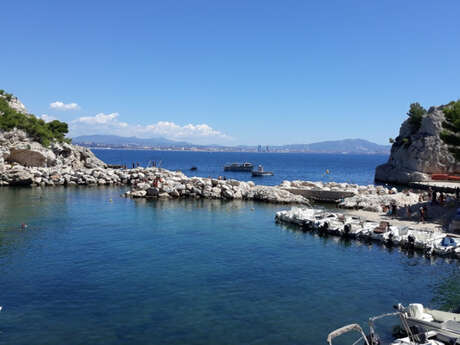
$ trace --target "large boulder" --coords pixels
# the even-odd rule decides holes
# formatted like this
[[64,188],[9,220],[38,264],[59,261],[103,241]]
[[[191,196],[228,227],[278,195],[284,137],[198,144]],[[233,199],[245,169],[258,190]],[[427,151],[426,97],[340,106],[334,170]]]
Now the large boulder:
[[375,181],[398,183],[406,183],[420,181],[427,181],[431,179],[431,174],[442,173],[460,173],[460,166],[453,156],[448,150],[447,146],[440,138],[440,133],[442,130],[442,123],[445,119],[443,111],[443,106],[438,107],[432,107],[422,119],[420,129],[414,130],[409,120],[404,121],[401,126],[399,135],[396,139],[392,147],[390,157],[388,162],[376,168],[375,177]]
[[18,144],[9,147],[9,154],[6,159],[12,163],[18,163],[24,166],[35,167],[41,167],[54,166],[56,163],[56,157],[54,153],[50,150],[45,148],[37,142],[28,143],[24,142],[19,142]]

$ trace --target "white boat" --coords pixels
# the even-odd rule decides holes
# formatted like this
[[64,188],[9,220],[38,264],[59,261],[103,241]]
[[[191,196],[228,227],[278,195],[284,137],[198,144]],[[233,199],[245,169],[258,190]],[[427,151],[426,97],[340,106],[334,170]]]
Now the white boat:
[[379,224],[375,222],[371,221],[364,221],[362,225],[362,230],[359,234],[359,238],[365,240],[369,240],[371,239],[371,235],[374,229],[379,226]]
[[457,238],[455,238],[445,235],[441,237],[433,240],[431,243],[430,249],[431,249],[433,253],[440,256],[444,256],[455,255],[455,250],[460,247],[460,240]]
[[400,245],[402,240],[408,233],[408,227],[400,227],[390,226],[390,229],[387,235],[386,239],[386,243],[394,245]]
[[314,226],[315,230],[316,230],[321,233],[327,233],[329,230],[330,223],[337,220],[337,215],[333,213],[328,213],[326,212],[315,216],[315,221]]
[[336,215],[335,219],[329,220],[328,219],[328,224],[329,224],[327,232],[332,235],[339,236],[343,233],[345,219],[344,215],[339,214],[341,215]]
[[345,237],[354,238],[358,238],[360,233],[363,231],[363,223],[359,217],[355,216],[346,216],[345,218],[343,231],[341,235]]
[[275,214],[275,221],[279,221],[294,224],[301,226],[306,229],[311,229],[315,220],[315,216],[323,212],[319,210],[311,208],[305,208],[293,207],[289,210],[280,211]]
[[406,308],[400,304],[396,307],[401,314],[401,319],[411,328],[422,330],[423,332],[436,331],[440,337],[454,339],[460,339],[460,314],[425,308],[422,304],[412,303]]
[[389,235],[387,234],[390,229],[390,225],[389,223],[385,221],[381,221],[378,226],[373,229],[370,233],[369,235],[370,237],[373,241],[384,242],[386,237]]
[[454,254],[456,258],[460,259],[460,248],[457,248],[454,250]]
[[[351,344],[354,345],[358,344],[371,345],[381,345],[380,341],[377,335],[370,325],[371,331],[368,338],[359,324],[350,324],[335,330],[328,334],[327,341],[328,345],[333,345],[333,340],[338,337],[348,333],[354,332],[359,337]],[[387,345],[446,345],[450,344],[446,341],[442,341],[437,339],[438,334],[432,331],[428,332],[414,335],[414,334],[404,338],[396,339]],[[392,313],[387,315],[393,315]]]
[[259,165],[257,171],[252,171],[252,176],[255,177],[268,176],[272,176],[274,175],[273,172],[269,171],[265,171],[262,165]]
[[[409,337],[401,338],[402,339],[397,339],[390,344],[391,345],[416,345],[414,344],[421,345],[447,345],[448,343],[440,341],[441,340],[431,339],[437,336],[437,332],[427,332],[423,335],[422,340],[416,341],[415,341]],[[419,337],[422,337],[420,334]]]

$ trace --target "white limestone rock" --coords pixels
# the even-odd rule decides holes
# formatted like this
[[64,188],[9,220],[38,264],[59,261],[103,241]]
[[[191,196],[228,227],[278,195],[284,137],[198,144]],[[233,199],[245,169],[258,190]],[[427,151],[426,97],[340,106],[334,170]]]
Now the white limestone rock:
[[[431,174],[440,173],[460,173],[460,166],[441,139],[439,135],[442,130],[442,123],[445,119],[444,114],[442,110],[444,106],[432,107],[423,118],[421,124],[420,129],[413,133],[409,119],[403,122],[400,129],[400,133],[392,147],[390,157],[388,162],[376,168],[375,179],[378,181],[398,183],[405,183],[419,181],[427,181],[431,179]],[[406,138],[406,143],[402,140]]]

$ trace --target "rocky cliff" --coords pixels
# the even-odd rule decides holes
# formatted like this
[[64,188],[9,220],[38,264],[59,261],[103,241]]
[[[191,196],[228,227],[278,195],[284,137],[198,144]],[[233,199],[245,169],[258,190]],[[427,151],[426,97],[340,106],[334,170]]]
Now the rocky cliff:
[[431,107],[423,117],[419,128],[415,128],[409,118],[402,123],[399,134],[392,146],[391,153],[389,160],[386,164],[381,165],[376,168],[375,177],[375,181],[398,183],[404,184],[409,182],[424,181],[431,180],[431,174],[442,173],[449,173],[453,174],[460,173],[460,165],[449,151],[446,144],[441,140],[440,135],[442,128],[442,123],[445,119],[443,111],[444,106]]
[[[45,147],[41,144],[33,139],[24,131],[17,128],[7,131],[0,129],[0,171],[4,171],[16,165],[20,165],[26,167],[69,167],[73,169],[88,168],[105,167],[106,165],[96,157],[89,149],[63,142],[52,142],[49,147]],[[2,98],[7,100],[9,107],[20,113],[33,117],[34,115],[28,114],[25,106],[15,97],[0,95]],[[4,115],[0,111],[0,116]]]

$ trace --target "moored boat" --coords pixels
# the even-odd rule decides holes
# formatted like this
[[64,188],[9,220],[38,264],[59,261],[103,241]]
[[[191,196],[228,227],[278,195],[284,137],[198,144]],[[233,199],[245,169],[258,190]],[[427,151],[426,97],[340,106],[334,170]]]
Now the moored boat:
[[[415,326],[408,322],[405,315],[405,310],[398,310],[397,312],[389,313],[384,314],[369,318],[369,334],[367,335],[359,324],[350,324],[337,329],[329,333],[327,339],[327,344],[332,345],[335,338],[350,333],[357,333],[359,337],[351,344],[378,345],[386,344],[389,345],[447,345],[458,344],[458,336],[454,334],[449,334],[432,329],[428,329],[424,327]],[[378,333],[377,335],[375,322],[381,319],[386,319],[390,317],[399,317],[402,334],[404,334],[402,338],[396,338],[392,340],[387,339],[387,341],[383,343]],[[400,305],[396,306],[399,309]]]
[[255,177],[268,176],[272,176],[274,175],[273,172],[269,171],[265,171],[262,165],[259,165],[257,171],[252,171],[252,176]]
[[224,171],[228,171],[245,172],[251,172],[253,169],[253,164],[248,162],[243,162],[245,163],[234,163],[228,164],[224,166]]
[[400,313],[403,322],[407,323],[408,327],[414,329],[421,330],[424,332],[434,331],[443,337],[450,339],[460,339],[460,314],[425,308],[422,304],[415,303],[409,304],[407,308],[400,304],[397,305],[397,308]]

